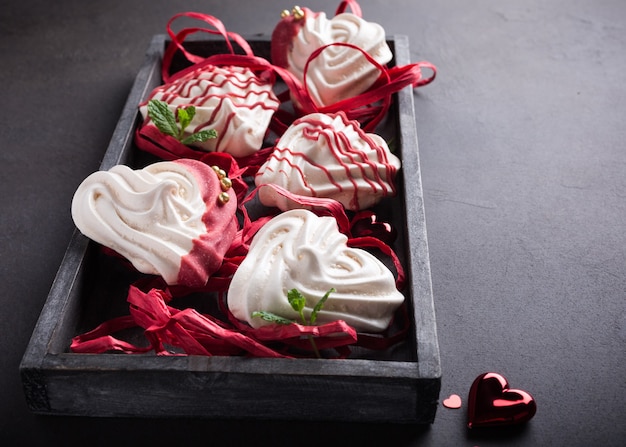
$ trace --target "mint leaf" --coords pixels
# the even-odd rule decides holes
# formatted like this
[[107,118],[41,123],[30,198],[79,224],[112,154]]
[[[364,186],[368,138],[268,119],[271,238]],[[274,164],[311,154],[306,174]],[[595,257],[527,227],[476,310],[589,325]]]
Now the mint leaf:
[[[305,319],[303,311],[306,305],[306,298],[295,288],[288,291],[287,296],[288,302],[295,311],[298,312],[301,320],[304,325],[313,325],[317,318],[319,312],[330,295],[332,293],[336,291],[334,287],[328,290],[324,296],[317,302],[312,311],[309,322]],[[263,311],[256,311],[252,313],[252,317],[259,317],[267,321],[280,324],[291,324],[295,322],[272,313]],[[312,335],[307,335],[314,353],[317,358],[321,358],[321,356],[314,339]]]
[[177,125],[175,116],[164,101],[156,100],[153,99],[148,102],[148,115],[158,129],[165,134],[173,137],[178,138],[179,134],[179,130]]
[[180,130],[179,139],[183,137],[184,131],[189,125],[193,119],[195,115],[195,111],[196,111],[194,106],[189,106],[185,108],[177,108],[177,119],[180,125]]
[[199,142],[203,142],[217,137],[217,131],[213,129],[209,130],[204,130],[194,133],[188,137],[184,137],[184,131],[190,124],[196,113],[196,108],[192,105],[185,107],[178,108],[175,116],[166,102],[159,100],[153,99],[148,102],[148,115],[160,132],[175,138],[183,144],[188,145]]
[[296,288],[289,290],[287,298],[289,303],[294,310],[298,312],[303,323],[304,324],[308,324],[304,316],[303,310],[306,304],[306,299]]
[[182,144],[188,145],[197,142],[203,142],[217,137],[217,132],[212,129],[210,130],[204,130],[193,134],[181,140]]
[[336,289],[332,288],[331,289],[327,291],[325,295],[318,301],[313,310],[310,317],[310,325],[314,325],[316,321],[318,312],[321,310],[324,304],[330,295],[332,293],[336,291]]
[[256,317],[262,318],[263,320],[279,324],[283,324],[287,325],[295,322],[277,315],[270,312],[260,311],[256,311],[251,314],[253,318]]

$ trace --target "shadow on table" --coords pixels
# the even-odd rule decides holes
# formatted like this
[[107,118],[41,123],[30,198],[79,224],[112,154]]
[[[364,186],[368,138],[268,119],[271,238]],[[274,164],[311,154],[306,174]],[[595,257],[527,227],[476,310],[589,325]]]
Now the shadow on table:
[[490,441],[497,441],[510,443],[516,440],[519,440],[527,436],[528,430],[527,424],[521,424],[519,425],[515,425],[500,427],[496,427],[474,428],[470,430],[467,430],[467,439],[475,443]]
[[250,446],[259,445],[311,447],[356,446],[360,447],[390,445],[397,447],[420,445],[430,431],[430,425],[340,423],[333,422],[219,420],[187,419],[94,418],[47,416],[34,416],[37,420],[29,426],[39,428],[31,433],[22,433],[25,437],[24,441],[30,441],[28,445],[45,445],[49,446],[62,445],[68,447],[89,445],[90,447],[115,445],[116,447],[149,445],[153,447],[164,445],[172,446],[187,445],[191,442],[214,446]]

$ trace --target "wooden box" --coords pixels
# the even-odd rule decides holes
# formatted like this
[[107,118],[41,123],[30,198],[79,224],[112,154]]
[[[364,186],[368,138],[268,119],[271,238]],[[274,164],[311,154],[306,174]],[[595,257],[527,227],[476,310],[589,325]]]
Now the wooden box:
[[[380,134],[395,141],[394,146],[403,163],[398,187],[399,194],[387,209],[400,234],[395,248],[405,267],[408,285],[406,291],[411,328],[405,341],[385,352],[359,353],[345,359],[281,359],[234,357],[174,356],[107,354],[77,354],[68,351],[72,337],[91,329],[107,318],[122,313],[125,304],[124,282],[93,243],[77,231],[73,235],[20,366],[26,401],[33,412],[43,414],[118,417],[199,417],[204,418],[320,420],[399,423],[433,423],[439,398],[441,371],[431,282],[412,89],[408,87],[394,95],[394,104]],[[160,71],[166,36],[158,35],[153,38],[100,167],[103,171],[117,164],[135,165],[141,157],[133,142],[134,131],[140,120],[137,106],[161,82]],[[404,35],[388,38],[396,66],[410,63],[408,40]],[[207,54],[224,52],[223,41],[202,40],[192,43]],[[258,56],[269,57],[269,39],[251,39],[250,44]],[[118,305],[110,296],[124,297]]]

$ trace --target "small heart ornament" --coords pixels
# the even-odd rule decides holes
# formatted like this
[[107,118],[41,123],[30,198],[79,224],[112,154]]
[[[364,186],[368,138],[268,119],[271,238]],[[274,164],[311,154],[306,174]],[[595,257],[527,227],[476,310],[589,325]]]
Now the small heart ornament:
[[534,398],[528,393],[522,390],[509,388],[508,381],[501,375],[490,371],[477,377],[471,386],[468,399],[468,427],[471,428],[503,426],[524,423],[531,419],[536,414],[536,404]]
[[462,405],[462,401],[460,397],[456,394],[451,394],[448,398],[443,400],[443,405],[448,408],[453,409],[457,409],[461,407]]

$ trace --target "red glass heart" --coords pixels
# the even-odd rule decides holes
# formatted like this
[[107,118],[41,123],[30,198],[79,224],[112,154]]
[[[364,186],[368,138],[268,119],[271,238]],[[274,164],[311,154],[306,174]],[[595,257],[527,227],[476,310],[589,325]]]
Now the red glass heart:
[[468,428],[503,426],[522,423],[531,419],[536,412],[536,404],[534,398],[526,391],[515,389],[510,389],[507,380],[497,373],[490,372],[479,375],[474,381],[470,389],[468,400]]

